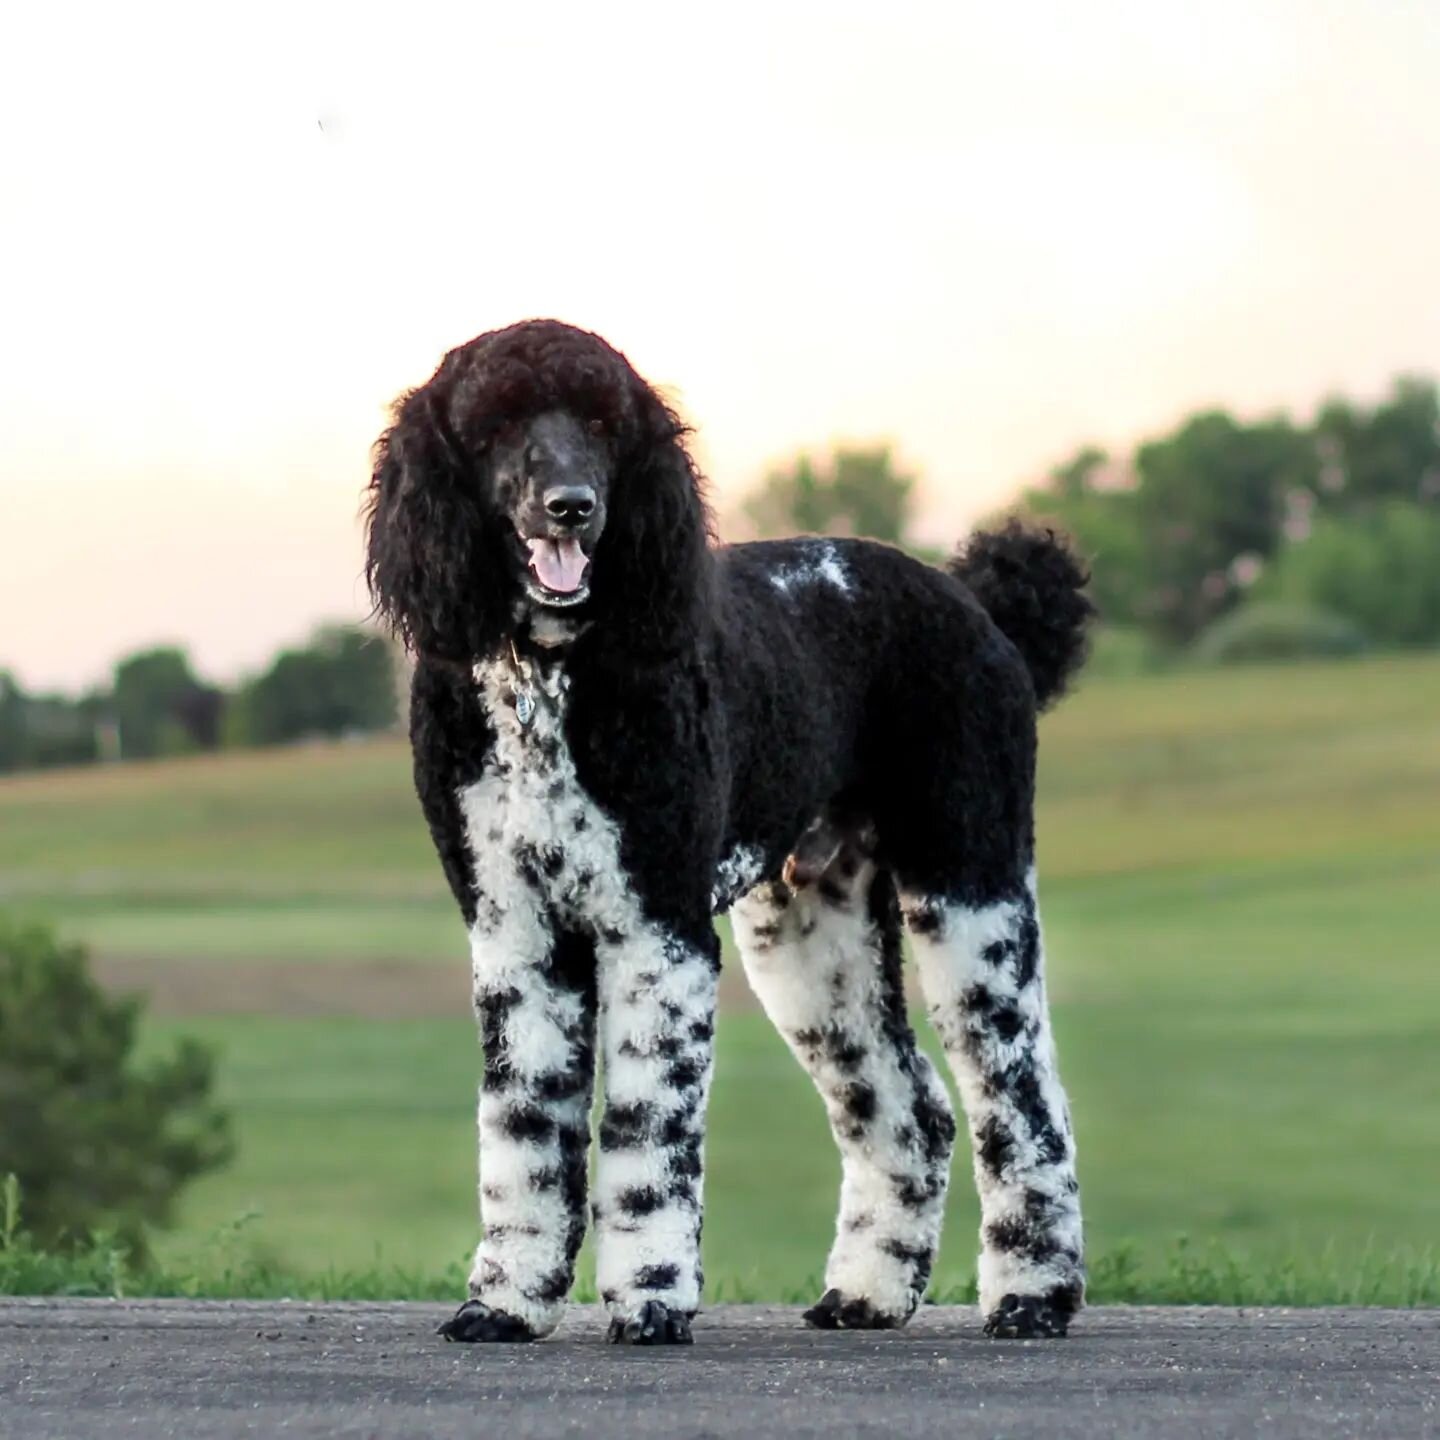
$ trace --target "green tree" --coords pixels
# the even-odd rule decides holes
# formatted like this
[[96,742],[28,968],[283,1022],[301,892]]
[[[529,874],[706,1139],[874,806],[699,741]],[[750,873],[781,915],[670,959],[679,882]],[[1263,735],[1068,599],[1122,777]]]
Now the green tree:
[[1286,546],[1260,584],[1260,595],[1293,604],[1320,607],[1355,624],[1376,642],[1395,645],[1431,644],[1440,641],[1440,507],[1393,499],[1362,515],[1319,517],[1307,539]]
[[178,647],[159,647],[129,655],[116,666],[111,701],[118,726],[121,756],[126,759],[146,758],[212,747],[217,743],[222,699],[220,692],[204,684],[193,674],[187,654]]
[[1101,492],[1097,479],[1111,460],[1106,451],[1094,445],[1087,445],[1078,450],[1074,455],[1051,470],[1044,491],[1061,500],[1073,500]]
[[211,1054],[194,1041],[181,1041],[171,1055],[140,1061],[135,1055],[140,1005],[136,998],[110,998],[92,981],[82,949],[60,944],[45,927],[19,928],[0,917],[0,1173],[19,1177],[27,1228],[39,1243],[52,1249],[81,1244],[96,1228],[110,1231],[136,1255],[144,1254],[146,1227],[169,1222],[177,1195],[189,1181],[225,1163],[233,1153],[228,1118],[212,1101],[213,1065]]
[[1144,616],[1147,583],[1144,560],[1145,541],[1137,496],[1134,487],[1100,483],[1110,464],[1110,455],[1095,446],[1087,446],[1052,470],[1043,485],[1025,493],[1020,508],[1034,522],[1053,525],[1072,538],[1091,571],[1090,592],[1104,622],[1109,625],[1136,625]]
[[888,445],[863,448],[838,447],[822,470],[809,455],[802,454],[785,467],[770,472],[758,490],[744,503],[746,513],[762,537],[782,537],[798,533],[866,536],[899,545],[904,542],[910,521],[914,478],[898,472]]
[[807,455],[800,455],[787,467],[771,471],[759,489],[745,501],[744,510],[762,537],[784,536],[794,533],[823,533],[829,521],[828,496],[816,472],[813,460]]
[[8,671],[0,671],[0,773],[21,768],[25,761],[26,733],[26,697],[14,675]]
[[1410,376],[1396,380],[1387,399],[1369,411],[1339,397],[1326,401],[1316,417],[1314,432],[1322,463],[1318,493],[1322,508],[1347,513],[1392,500],[1440,503],[1440,391],[1433,380]]
[[11,673],[0,670],[0,773],[34,767],[93,762],[97,757],[97,712],[93,696],[74,701],[60,694],[27,695]]
[[386,729],[396,722],[396,693],[392,651],[383,639],[358,628],[338,625],[319,628],[307,645],[281,651],[266,671],[243,687],[237,703],[238,717],[230,738],[260,745],[286,742],[312,736],[333,736]]
[[843,533],[873,538],[898,545],[905,541],[910,516],[915,477],[898,473],[887,445],[865,449],[837,449],[832,458],[829,492],[833,528],[840,529],[836,521],[843,523]]
[[1313,491],[1319,466],[1311,437],[1282,417],[1246,426],[1222,411],[1194,415],[1172,435],[1140,446],[1136,454],[1138,524],[1145,541],[1140,553],[1143,616],[1157,633],[1171,642],[1187,642],[1241,596],[1234,578],[1234,564],[1243,556],[1268,557],[1279,545],[1289,495],[1296,490]]
[[58,694],[29,697],[25,711],[24,764],[29,768],[90,763],[97,759],[97,735],[95,714],[91,705],[85,699],[78,702]]
[[[1185,644],[1247,598],[1249,587],[1279,555],[1287,594],[1278,597],[1274,583],[1262,587],[1264,596],[1332,610],[1383,642],[1429,633],[1422,570],[1428,564],[1430,531],[1419,518],[1422,511],[1440,512],[1440,393],[1432,380],[1403,376],[1373,409],[1337,397],[1325,403],[1310,426],[1297,426],[1282,416],[1247,424],[1220,410],[1192,415],[1169,433],[1140,446],[1130,466],[1130,484],[1114,485],[1105,453],[1089,445],[1055,467],[1042,485],[1024,494],[1022,509],[1068,530],[1093,565],[1092,591],[1103,616],[1113,623],[1138,625],[1167,648]],[[1324,523],[1329,516],[1366,521],[1349,542]],[[1407,570],[1387,588],[1382,578],[1387,554]],[[1316,521],[1321,535],[1313,547],[1297,542]],[[1378,618],[1387,605],[1395,612],[1387,622]]]

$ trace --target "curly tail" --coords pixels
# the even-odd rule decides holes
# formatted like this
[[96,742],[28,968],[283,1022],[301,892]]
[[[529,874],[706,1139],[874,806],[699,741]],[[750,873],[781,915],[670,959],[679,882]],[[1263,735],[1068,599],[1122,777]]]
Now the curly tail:
[[1089,580],[1088,572],[1063,536],[1051,529],[1031,529],[1014,519],[996,532],[977,532],[946,566],[950,573],[967,586],[1019,651],[1030,671],[1038,706],[1043,709],[1059,699],[1086,656],[1088,645],[1087,628],[1096,611],[1084,590]]

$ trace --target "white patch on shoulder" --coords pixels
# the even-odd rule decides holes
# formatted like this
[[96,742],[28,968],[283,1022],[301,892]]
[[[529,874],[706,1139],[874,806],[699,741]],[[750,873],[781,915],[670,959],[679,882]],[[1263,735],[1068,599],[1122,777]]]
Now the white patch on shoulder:
[[779,568],[770,577],[772,584],[784,594],[789,595],[795,588],[809,585],[828,584],[847,596],[852,592],[850,578],[834,545],[829,542],[812,542],[803,546],[798,559]]
[[738,845],[724,857],[717,868],[712,894],[712,909],[717,913],[724,911],[762,878],[764,869],[764,855],[758,847]]

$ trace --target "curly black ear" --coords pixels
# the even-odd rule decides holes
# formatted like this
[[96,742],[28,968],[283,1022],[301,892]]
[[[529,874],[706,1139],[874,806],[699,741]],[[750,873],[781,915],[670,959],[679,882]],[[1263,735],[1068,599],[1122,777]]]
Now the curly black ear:
[[658,395],[636,377],[640,389],[632,438],[618,461],[608,519],[595,553],[593,601],[606,636],[629,649],[663,656],[693,645],[711,601],[713,563],[710,552],[711,526],[699,475],[685,445],[686,427]]
[[400,398],[393,407],[394,422],[374,446],[372,478],[366,500],[367,550],[365,574],[377,612],[413,651],[466,663],[492,650],[503,633],[514,600],[507,559],[502,550],[503,527],[492,522],[489,486],[471,471],[446,415],[445,392],[440,377]]

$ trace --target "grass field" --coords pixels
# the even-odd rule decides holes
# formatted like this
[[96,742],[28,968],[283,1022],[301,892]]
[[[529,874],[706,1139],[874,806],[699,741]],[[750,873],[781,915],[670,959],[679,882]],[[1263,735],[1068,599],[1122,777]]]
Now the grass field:
[[[1090,1243],[1113,1294],[1207,1298],[1199,1256],[1224,1255],[1280,1298],[1285,1274],[1310,1276],[1289,1298],[1440,1299],[1440,809],[1440,657],[1174,675],[1092,684],[1045,721],[1042,746],[1041,872],[1057,1029],[1076,1118]],[[196,1186],[161,1254],[179,1260],[246,1211],[261,1212],[229,1244],[302,1271],[392,1265],[435,1278],[474,1242],[472,1104],[478,1052],[464,1011],[389,1020],[346,997],[358,961],[464,968],[464,944],[414,809],[403,746],[377,743],[13,779],[0,785],[0,898],[22,912],[51,914],[105,957],[173,977],[176,967],[211,967],[216,984],[259,961],[330,968],[336,1014],[190,1014],[152,1026],[154,1044],[177,1028],[221,1047],[223,1088],[237,1115],[241,1150],[233,1168]],[[815,1282],[828,1243],[838,1171],[818,1100],[758,1014],[734,1003],[721,1020],[705,1244],[713,1294],[799,1295]],[[937,1289],[959,1293],[972,1271],[975,1212],[965,1160],[959,1161]]]

